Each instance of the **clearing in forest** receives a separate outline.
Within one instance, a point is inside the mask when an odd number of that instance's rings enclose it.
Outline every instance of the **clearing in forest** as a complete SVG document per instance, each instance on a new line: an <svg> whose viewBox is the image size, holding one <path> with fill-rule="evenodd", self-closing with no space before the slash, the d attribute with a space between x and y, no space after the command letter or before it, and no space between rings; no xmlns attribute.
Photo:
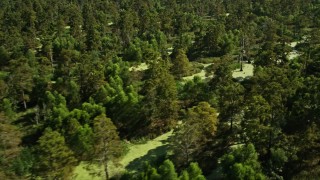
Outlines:
<svg viewBox="0 0 320 180"><path fill-rule="evenodd" d="M172 135L172 130L152 140L150 140L143 144L130 144L128 153L121 159L117 165L110 163L109 166L109 171L110 177L114 177L123 174L126 170L130 172L135 172L142 168L143 162L146 161L152 162L157 160L160 157L166 154L168 142L167 143L168 138ZM105 179L102 166L94 165L89 166L90 170L87 169L88 165L83 162L78 166L77 166L74 172L74 178L72 179L79 180L98 180Z"/></svg>
<svg viewBox="0 0 320 180"><path fill-rule="evenodd" d="M253 76L254 66L251 64L243 63L243 71L239 71L241 70L239 69L234 70L232 74L233 78L244 78Z"/></svg>

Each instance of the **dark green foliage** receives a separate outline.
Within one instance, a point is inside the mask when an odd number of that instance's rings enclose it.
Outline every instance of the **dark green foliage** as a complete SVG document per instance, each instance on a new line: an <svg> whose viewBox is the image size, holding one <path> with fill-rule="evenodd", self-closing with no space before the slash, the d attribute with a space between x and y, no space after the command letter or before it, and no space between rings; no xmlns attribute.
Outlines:
<svg viewBox="0 0 320 180"><path fill-rule="evenodd" d="M179 49L175 52L173 53L172 58L172 64L173 64L171 68L172 74L176 76L179 79L183 77L188 75L190 71L190 66L189 61L186 55L184 50L183 49Z"/></svg>
<svg viewBox="0 0 320 180"><path fill-rule="evenodd" d="M29 174L36 163L35 158L33 153L32 155L32 150L27 148L23 149L22 149L19 156L14 160L11 166L15 173L20 176L24 176Z"/></svg>
<svg viewBox="0 0 320 180"><path fill-rule="evenodd" d="M188 165L192 161L198 158L201 153L201 151L207 143L209 143L211 139L214 135L217 129L218 120L217 119L216 110L209 105L209 104L205 102L200 102L199 105L189 109L186 114L185 119L183 119L182 123L176 130L175 128L174 134L171 141L171 145L175 154L176 162L183 165Z"/></svg>
<svg viewBox="0 0 320 180"><path fill-rule="evenodd" d="M191 81L189 81L185 83L179 93L179 98L182 102L182 106L185 107L191 107L202 101L205 101L211 98L212 98L212 93L210 93L209 89L209 85L203 80L201 80L201 78L197 76Z"/></svg>
<svg viewBox="0 0 320 180"><path fill-rule="evenodd" d="M158 133L163 132L167 130L175 124L175 122L179 108L177 100L177 88L173 76L169 73L170 63L166 60L158 59L160 60L155 60L150 64L150 68L146 74L146 80L143 91L144 91L144 98L142 102L142 107L144 114L149 126L151 131Z"/></svg>
<svg viewBox="0 0 320 180"><path fill-rule="evenodd" d="M227 167L229 179L263 179L262 172L271 179L292 179L317 178L319 173L320 141L319 131L320 43L320 1L302 0L285 1L213 0L192 1L146 0L130 1L106 0L1 0L0 8L0 179L36 179L40 176L46 179L55 178L66 179L72 176L72 167L79 161L103 160L106 168L109 161L120 156L106 155L104 149L119 149L118 142L104 148L103 143L142 136L153 137L175 128L171 143L175 148L172 157L175 161L179 174L168 160L160 167L147 167L141 179L203 179L202 173L194 163L186 170L182 170L192 161L197 161L206 175L219 165L217 157L221 157L234 144L254 144L255 150L249 145L224 156L225 162L232 162L232 167ZM198 78L185 82L182 77L193 74L188 60L197 66L202 59L214 64L205 68L208 76L204 79ZM254 64L254 76L245 78L233 78L233 67L238 66L241 58L244 67ZM148 66L145 71L135 67L144 62ZM188 158L180 149L188 149ZM249 155L250 162L242 159ZM242 71L242 75L248 75L246 71ZM219 114L219 125L216 115Z"/></svg>
<svg viewBox="0 0 320 180"><path fill-rule="evenodd" d="M12 102L8 99L6 99L6 98L2 100L1 106L1 110L5 115L7 118L12 119L13 119L16 114L15 114L14 110L14 106Z"/></svg>
<svg viewBox="0 0 320 180"><path fill-rule="evenodd" d="M2 46L0 48L0 60L1 58L0 65L3 66L7 65L9 64L10 56L8 51Z"/></svg>
<svg viewBox="0 0 320 180"><path fill-rule="evenodd" d="M140 44L138 44L136 45L131 43L130 45L129 43L129 46L125 51L124 59L128 61L139 62L141 62L143 57L141 48L137 46Z"/></svg>
<svg viewBox="0 0 320 180"><path fill-rule="evenodd" d="M219 97L218 96L219 102L219 108L220 112L219 117L222 121L225 121L230 122L230 129L232 132L234 123L237 117L237 115L239 115L241 111L243 100L244 89L242 85L236 82L230 81L230 83L218 87L218 91Z"/></svg>
<svg viewBox="0 0 320 180"><path fill-rule="evenodd" d="M187 175L188 179L193 180L191 179L198 180L205 180L206 178L202 175L202 171L198 165L198 163L196 163L192 162L187 169L188 177ZM183 174L182 175L183 177Z"/></svg>
<svg viewBox="0 0 320 180"><path fill-rule="evenodd" d="M152 167L150 164L146 163L144 165L144 173L143 171L140 175L139 174L137 179L152 180L160 180L161 178L160 174L158 173L156 168Z"/></svg>
<svg viewBox="0 0 320 180"><path fill-rule="evenodd" d="M288 125L292 130L297 129L304 128L308 126L314 122L318 122L315 120L318 119L319 115L318 104L320 103L319 98L320 98L317 92L318 92L319 87L320 79L313 76L309 77L304 80L304 84L298 92L296 96L297 98L293 106L293 112L292 120L290 120L290 123L294 123L292 125L288 124ZM301 119L308 119L308 123L301 121ZM296 116L296 118L293 117ZM296 128L293 127L296 126Z"/></svg>
<svg viewBox="0 0 320 180"><path fill-rule="evenodd" d="M47 178L65 178L69 176L73 166L75 166L76 160L73 155L73 153L67 146L64 138L60 133L56 131L52 131L51 129L47 128L44 132L44 134L40 137L38 141L37 152L37 161L40 162L36 164L37 174Z"/></svg>
<svg viewBox="0 0 320 180"><path fill-rule="evenodd" d="M225 155L221 158L221 166L223 170L226 179L266 179L266 178L261 172L261 166L258 160L258 155L255 150L254 146L251 144L238 148L234 150L230 153Z"/></svg>
<svg viewBox="0 0 320 180"><path fill-rule="evenodd" d="M179 180L189 180L190 179L189 176L188 172L185 170L183 171L182 172L180 176L179 175Z"/></svg>
<svg viewBox="0 0 320 180"><path fill-rule="evenodd" d="M16 158L20 156L19 155L21 150L20 146L22 134L17 127L13 125L9 119L2 113L0 113L0 132L1 130L0 137L0 171L4 172L3 173L2 176L9 178L14 178L15 174L11 172L11 166L14 162L15 164Z"/></svg>
<svg viewBox="0 0 320 180"><path fill-rule="evenodd" d="M10 63L10 68L11 70L9 78L11 83L11 87L12 87L10 90L12 94L15 98L15 101L18 103L22 102L25 109L27 108L27 102L31 100L28 94L31 92L34 85L32 77L33 77L34 71L28 62L28 59L24 58L21 58L17 60L11 60Z"/></svg>
<svg viewBox="0 0 320 180"><path fill-rule="evenodd" d="M79 127L76 131L74 135L71 143L72 145L72 149L74 149L74 152L83 156L84 156L84 159L88 159L90 158L90 154L93 150L93 131L86 123L83 127Z"/></svg>
<svg viewBox="0 0 320 180"><path fill-rule="evenodd" d="M222 63L219 63L215 69L214 74L214 76L209 83L212 89L216 91L217 91L218 87L228 83L231 81L232 77L232 72L230 65L230 61L231 61L229 56L223 56L222 60Z"/></svg>
<svg viewBox="0 0 320 180"><path fill-rule="evenodd" d="M106 107L106 113L110 116L117 127L123 132L129 133L130 130L133 135L135 132L134 128L137 126L138 120L137 113L139 105L140 99L139 95L137 92L136 87L132 84L129 85L130 81L129 74L129 70L128 64L120 59L115 59L109 62L107 67L106 76L108 77L107 82L104 86L101 86L94 96L93 96L96 102L101 103Z"/></svg>
<svg viewBox="0 0 320 180"><path fill-rule="evenodd" d="M161 166L159 168L159 173L161 177L161 178L171 180L176 180L178 179L178 175L177 174L173 163L169 160L165 160Z"/></svg>
<svg viewBox="0 0 320 180"><path fill-rule="evenodd" d="M158 168L152 167L149 163L145 163L143 172L136 176L130 177L133 179L155 180L160 180L164 179L173 180L205 180L206 178L202 175L202 171L199 167L197 163L190 163L189 167L186 169L181 171L181 175L179 177L177 172L173 163L168 159L166 159Z"/></svg>
<svg viewBox="0 0 320 180"><path fill-rule="evenodd" d="M120 139L118 135L117 129L112 122L110 118L107 118L105 114L101 114L94 119L93 132L94 133L93 137L94 149L93 154L92 154L95 159L98 159L99 163L103 165L104 166L104 170L105 176L107 180L109 179L108 167L108 163L115 158L119 157L121 154L121 148Z"/></svg>

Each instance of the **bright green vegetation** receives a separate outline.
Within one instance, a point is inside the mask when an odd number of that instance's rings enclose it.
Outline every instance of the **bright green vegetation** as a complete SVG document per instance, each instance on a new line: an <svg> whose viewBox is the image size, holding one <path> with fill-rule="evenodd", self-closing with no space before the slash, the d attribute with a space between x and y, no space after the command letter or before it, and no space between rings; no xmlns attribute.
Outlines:
<svg viewBox="0 0 320 180"><path fill-rule="evenodd" d="M247 146L234 149L230 154L223 155L221 159L221 163L222 169L227 179L253 179L262 180L267 178L261 173L261 166L258 160L258 155L255 151L254 147L251 143Z"/></svg>
<svg viewBox="0 0 320 180"><path fill-rule="evenodd" d="M172 135L172 131L164 134L154 139L150 140L145 143L141 144L128 144L129 152L119 160L116 165L112 164L109 168L109 173L111 177L123 174L127 168L131 172L136 172L140 169L142 169L144 162L154 162L160 158L165 156L168 150L167 146L168 142L168 138ZM101 166L82 163L75 168L74 174L76 180L97 179L104 179L103 174L101 175L101 173L103 170ZM100 175L90 175L90 173L95 173ZM90 170L86 170L86 168L90 168Z"/></svg>
<svg viewBox="0 0 320 180"><path fill-rule="evenodd" d="M232 179L320 179L320 38L320 0L294 0L290 1L272 0L265 1L249 0L161 0L0 0L0 179L89 179L93 178L131 180L139 179L149 180ZM100 176L91 176L92 171Z"/></svg>
<svg viewBox="0 0 320 180"><path fill-rule="evenodd" d="M172 131L170 131L152 140L150 140L143 144L130 144L128 153L120 160L120 164L124 167L130 166L131 167L133 171L135 171L141 167L143 163L143 161L149 161L151 162L162 156L165 156L168 149L167 150L166 146L168 143L168 138L172 135Z"/></svg>
<svg viewBox="0 0 320 180"><path fill-rule="evenodd" d="M87 164L83 162L76 167L73 173L73 179L80 180L88 180L86 179L98 180L105 179L105 178L102 173L103 171L103 167L99 165L94 164Z"/></svg>

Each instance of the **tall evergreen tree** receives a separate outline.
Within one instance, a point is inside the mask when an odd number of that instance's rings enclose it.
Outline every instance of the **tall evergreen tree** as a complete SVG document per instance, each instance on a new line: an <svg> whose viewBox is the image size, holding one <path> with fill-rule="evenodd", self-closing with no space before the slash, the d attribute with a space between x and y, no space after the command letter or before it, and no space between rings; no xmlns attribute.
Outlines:
<svg viewBox="0 0 320 180"><path fill-rule="evenodd" d="M161 166L159 168L159 173L162 179L174 180L178 180L178 176L175 169L174 164L169 160L165 160Z"/></svg>
<svg viewBox="0 0 320 180"><path fill-rule="evenodd" d="M224 155L221 159L221 164L224 175L226 179L237 179L241 180L248 179L260 179L262 180L267 178L262 174L261 170L261 166L258 160L258 155L255 151L254 145L250 144L249 145L235 149L231 153L227 154Z"/></svg>
<svg viewBox="0 0 320 180"><path fill-rule="evenodd" d="M96 160L104 166L104 172L106 180L109 180L108 163L115 158L119 156L121 152L121 148L120 139L116 128L109 117L108 119L105 114L101 114L94 119L93 134L94 132L94 159Z"/></svg>
<svg viewBox="0 0 320 180"><path fill-rule="evenodd" d="M60 178L66 178L71 175L72 170L75 165L76 161L73 153L66 144L64 137L60 133L56 131L52 131L51 129L47 128L44 133L39 139L37 148L38 162L40 162L36 165L37 173L38 174L45 178L53 179Z"/></svg>
<svg viewBox="0 0 320 180"><path fill-rule="evenodd" d="M178 49L173 55L172 62L173 66L171 68L172 74L176 76L179 79L183 77L188 75L190 70L190 66L189 61L184 50L180 49Z"/></svg>
<svg viewBox="0 0 320 180"><path fill-rule="evenodd" d="M217 119L217 115L215 109L211 107L207 102L200 102L199 105L189 109L184 120L180 126L174 131L174 135L172 138L171 145L174 151L176 159L178 163L184 165L188 165L192 161L198 158L202 151L205 145L210 142L214 135L217 129L218 120Z"/></svg>
<svg viewBox="0 0 320 180"><path fill-rule="evenodd" d="M10 179L14 179L17 178L11 170L12 163L13 163L15 158L18 157L21 150L21 146L20 148L22 134L18 128L12 124L10 120L2 113L4 112L0 112L0 132L1 130L0 137L0 178Z"/></svg>
<svg viewBox="0 0 320 180"><path fill-rule="evenodd" d="M30 99L29 98L29 93L31 92L34 85L33 78L34 73L34 69L28 64L28 60L25 58L20 58L17 60L11 60L10 63L10 68L11 72L9 77L11 86L11 92L15 94L12 95L15 96L17 102L22 102L23 104L24 109L27 109L27 103Z"/></svg>
<svg viewBox="0 0 320 180"><path fill-rule="evenodd" d="M170 63L166 60L158 59L151 62L150 67L146 74L146 79L143 90L145 95L142 103L142 109L144 113L146 119L150 126L151 131L159 133L167 130L172 127L175 122L179 108L177 98L177 90L175 82L173 76L169 73Z"/></svg>

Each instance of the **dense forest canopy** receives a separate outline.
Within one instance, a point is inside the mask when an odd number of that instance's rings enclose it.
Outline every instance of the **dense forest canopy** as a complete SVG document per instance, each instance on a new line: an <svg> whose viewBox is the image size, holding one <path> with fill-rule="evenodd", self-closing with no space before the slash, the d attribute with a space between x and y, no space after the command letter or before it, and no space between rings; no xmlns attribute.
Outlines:
<svg viewBox="0 0 320 180"><path fill-rule="evenodd" d="M93 0L0 0L0 179L74 179L74 168L85 162L91 166L99 164L105 169L98 177L108 179L240 179L320 179L320 1L316 0L201 0ZM141 139L151 139L168 132L173 133L166 141L164 154L152 160L146 159L139 169L132 170L130 166L124 167L127 171L110 174L109 169L128 153L129 144ZM245 67L252 67L252 73L246 72ZM240 73L244 76L238 77L235 72Z"/></svg>

